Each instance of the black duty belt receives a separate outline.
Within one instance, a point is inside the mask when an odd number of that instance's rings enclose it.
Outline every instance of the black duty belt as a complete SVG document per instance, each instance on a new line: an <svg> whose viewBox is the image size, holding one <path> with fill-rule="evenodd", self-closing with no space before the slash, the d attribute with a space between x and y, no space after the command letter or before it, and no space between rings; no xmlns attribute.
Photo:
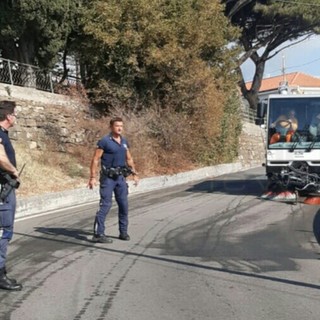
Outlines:
<svg viewBox="0 0 320 320"><path fill-rule="evenodd" d="M122 176L127 177L131 174L132 174L132 171L130 167L113 167L107 168L103 166L102 167L101 173L109 178L113 179L117 179L118 177L122 175Z"/></svg>

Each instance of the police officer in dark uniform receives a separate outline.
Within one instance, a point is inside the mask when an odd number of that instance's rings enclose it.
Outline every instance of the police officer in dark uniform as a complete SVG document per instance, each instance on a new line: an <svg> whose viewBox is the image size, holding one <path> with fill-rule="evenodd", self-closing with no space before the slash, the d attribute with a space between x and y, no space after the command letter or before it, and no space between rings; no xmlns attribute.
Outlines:
<svg viewBox="0 0 320 320"><path fill-rule="evenodd" d="M1 186L0 197L0 289L16 291L22 289L22 285L18 283L15 279L8 278L5 265L7 256L7 251L8 245L13 235L13 230L16 207L16 197L14 188L8 187L8 181L15 181L17 186L19 179L19 174L16 168L16 164L15 151L8 135L8 129L12 127L16 120L16 104L12 101L0 101L0 182Z"/></svg>
<svg viewBox="0 0 320 320"><path fill-rule="evenodd" d="M128 234L128 187L126 181L126 177L131 173L134 177L135 184L138 184L138 178L127 140L121 134L123 130L123 121L119 116L110 120L110 133L98 141L97 148L92 159L90 169L90 179L88 185L91 190L96 184L96 178L99 161L101 165L100 180L100 206L95 218L94 225L94 234L92 241L100 243L112 243L112 238L105 236L105 220L112 204L112 195L115 194L115 199L118 205L119 229L119 239L129 241L130 237Z"/></svg>

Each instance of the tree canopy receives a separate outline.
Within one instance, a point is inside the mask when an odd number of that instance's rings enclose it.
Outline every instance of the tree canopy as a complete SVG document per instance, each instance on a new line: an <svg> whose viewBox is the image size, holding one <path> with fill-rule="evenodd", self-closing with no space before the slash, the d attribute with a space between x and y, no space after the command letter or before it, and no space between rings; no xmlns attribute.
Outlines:
<svg viewBox="0 0 320 320"><path fill-rule="evenodd" d="M0 2L0 48L2 56L17 61L30 64L36 64L45 68L52 67L57 58L59 52L65 47L67 39L73 27L74 19L81 1L59 0L52 1L48 0L4 0Z"/></svg>
<svg viewBox="0 0 320 320"><path fill-rule="evenodd" d="M217 0L93 0L89 5L81 20L83 28L80 56L85 83L94 102L105 110L122 109L139 113L156 111L156 115L148 125L152 134L166 151L184 144L180 156L187 153L189 158L208 164L219 161L228 155L229 159L234 158L239 130L237 94L235 90L237 77L235 72L237 52L229 44L237 39L238 32L224 15L224 6ZM190 139L192 132L198 133Z"/></svg>
<svg viewBox="0 0 320 320"><path fill-rule="evenodd" d="M86 69L86 76L88 87L104 89L100 92L106 92L112 95L115 89L124 99L138 98L148 104L151 100L159 102L164 106L173 101L179 94L184 92L184 98L174 102L177 109L185 109L192 92L199 91L203 86L204 79L209 77L219 85L224 81L234 68L234 52L227 47L228 43L235 39L235 29L231 27L223 14L223 8L219 1L201 0L134 0L93 0L84 19L84 33L88 39L82 48L81 53L82 60ZM108 94L103 94L98 98L103 100L108 99ZM197 81L197 75L201 74L202 80Z"/></svg>
<svg viewBox="0 0 320 320"><path fill-rule="evenodd" d="M320 24L320 0L315 0L311 2L308 0L291 1L277 0L225 0L221 1L226 5L225 13L233 25L240 28L241 34L238 41L242 48L243 53L238 60L238 67L249 58L255 65L255 73L253 79L251 88L247 88L239 67L238 70L241 76L240 86L243 94L249 102L251 107L255 108L257 103L258 97L257 95L262 81L266 61L270 59L279 52L279 47L289 40L296 40L318 32Z"/></svg>
<svg viewBox="0 0 320 320"><path fill-rule="evenodd" d="M146 103L157 100L161 102L163 106L177 97L177 92L184 92L190 94L194 91L189 88L195 73L210 76L218 87L228 86L228 79L235 76L233 70L237 68L240 79L241 90L253 109L257 102L257 96L263 76L266 61L272 58L286 41L300 39L318 31L320 23L320 0L291 0L214 0L149 0L75 0L2 0L0 4L0 52L3 57L31 64L36 64L44 68L51 68L58 59L58 53L64 53L64 57L72 51L80 62L82 79L97 102L108 103L118 101L142 99ZM241 63L249 59L255 64L255 71L251 88L247 88L240 70ZM235 52L228 43L239 43L242 52L236 59ZM186 101L182 99L175 102L178 109L185 109ZM199 87L200 80L195 87Z"/></svg>

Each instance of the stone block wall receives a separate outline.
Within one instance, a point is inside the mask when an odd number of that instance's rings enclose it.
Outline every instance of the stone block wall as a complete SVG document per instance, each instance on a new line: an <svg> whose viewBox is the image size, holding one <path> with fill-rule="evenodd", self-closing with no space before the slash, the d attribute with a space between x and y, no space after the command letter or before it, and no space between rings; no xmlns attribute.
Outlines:
<svg viewBox="0 0 320 320"><path fill-rule="evenodd" d="M265 162L265 157L266 153L265 148L265 130L254 124L245 122L244 121L243 125L239 143L240 147L239 148L239 160L243 166L247 166L249 167L261 165Z"/></svg>
<svg viewBox="0 0 320 320"><path fill-rule="evenodd" d="M25 144L32 149L36 148L45 149L49 140L56 146L58 150L63 151L69 144L82 144L86 139L86 130L83 125L89 116L88 106L82 102L70 98L66 96L44 92L29 88L22 88L11 85L10 96L4 84L0 84L0 99L14 100L17 104L17 111L18 115L16 124L10 131L10 135L13 141L19 141L19 143Z"/></svg>

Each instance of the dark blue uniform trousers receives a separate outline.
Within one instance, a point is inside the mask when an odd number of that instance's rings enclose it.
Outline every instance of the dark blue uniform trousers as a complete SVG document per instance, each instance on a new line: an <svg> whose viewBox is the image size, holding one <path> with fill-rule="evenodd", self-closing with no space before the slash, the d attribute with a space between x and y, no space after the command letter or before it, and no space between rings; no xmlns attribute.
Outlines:
<svg viewBox="0 0 320 320"><path fill-rule="evenodd" d="M16 207L16 199L15 190L12 190L8 196L4 203L0 203L0 269L4 267L6 261L8 244L12 238L13 234L13 230L14 222Z"/></svg>
<svg viewBox="0 0 320 320"><path fill-rule="evenodd" d="M94 232L97 235L101 235L105 234L105 220L108 213L112 205L112 195L114 191L116 201L118 205L118 210L119 228L120 234L127 234L128 224L128 187L125 179L121 174L117 179L113 179L103 176L100 179L100 205L99 209L96 214Z"/></svg>

